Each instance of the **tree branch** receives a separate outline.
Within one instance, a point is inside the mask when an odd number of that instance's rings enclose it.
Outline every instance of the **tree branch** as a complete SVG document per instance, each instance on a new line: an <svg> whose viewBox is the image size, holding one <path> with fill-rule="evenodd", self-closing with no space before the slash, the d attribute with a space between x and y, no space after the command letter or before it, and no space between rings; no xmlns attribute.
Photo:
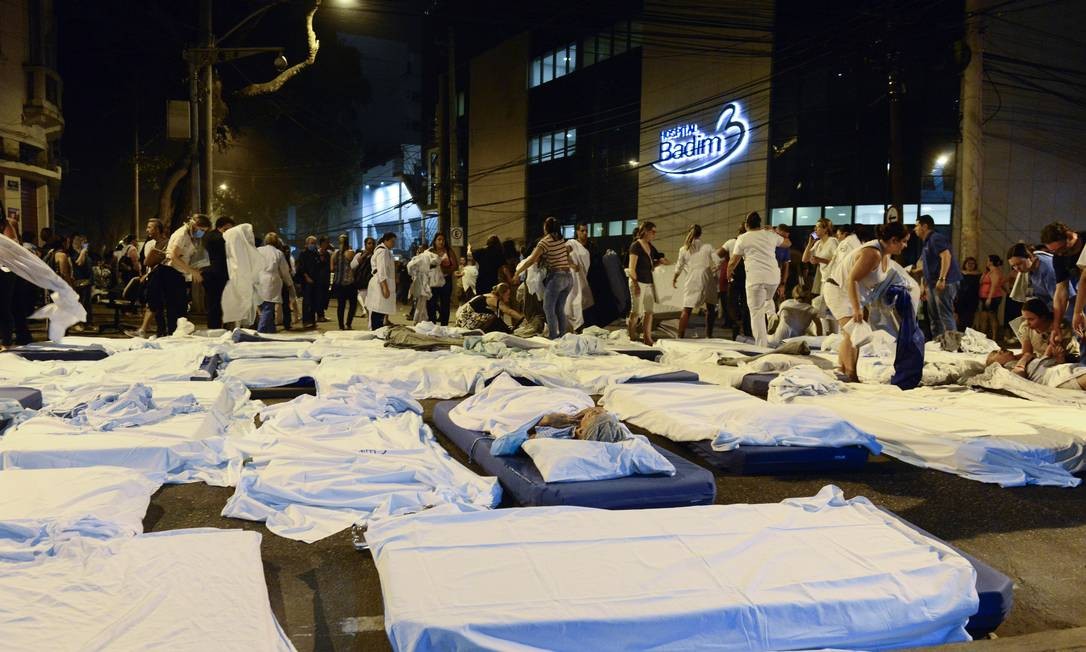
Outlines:
<svg viewBox="0 0 1086 652"><path fill-rule="evenodd" d="M306 59L284 70L271 80L266 82L253 83L238 90L235 95L242 97L252 97L276 92L301 71L314 63L319 49L320 44L313 27L313 22L315 14L319 8L321 0L314 0L314 5L306 15L306 26L309 51Z"/></svg>

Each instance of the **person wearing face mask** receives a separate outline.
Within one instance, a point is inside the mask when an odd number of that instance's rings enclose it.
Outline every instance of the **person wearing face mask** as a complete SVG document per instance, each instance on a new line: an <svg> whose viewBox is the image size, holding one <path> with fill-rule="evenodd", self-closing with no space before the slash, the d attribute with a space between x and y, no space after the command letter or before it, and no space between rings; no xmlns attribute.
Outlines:
<svg viewBox="0 0 1086 652"><path fill-rule="evenodd" d="M321 260L317 239L315 236L307 236L305 244L305 249L299 254L297 275L302 291L302 318L303 328L316 328L317 316L320 298L318 282L322 276L320 272Z"/></svg>
<svg viewBox="0 0 1086 652"><path fill-rule="evenodd" d="M191 265L192 258L197 250L198 243L211 228L211 221L207 215L195 214L183 225L171 234L166 247L166 261L159 272L160 290L163 294L161 302L165 309L167 333L171 334L176 330L177 320L188 315L188 290L186 276L195 281L202 281L202 272Z"/></svg>

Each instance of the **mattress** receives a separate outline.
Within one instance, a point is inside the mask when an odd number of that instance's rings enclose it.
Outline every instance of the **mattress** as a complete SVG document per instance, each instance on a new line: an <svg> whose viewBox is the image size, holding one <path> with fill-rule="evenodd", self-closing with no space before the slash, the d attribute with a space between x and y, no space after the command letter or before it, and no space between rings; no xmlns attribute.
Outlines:
<svg viewBox="0 0 1086 652"><path fill-rule="evenodd" d="M365 342L350 342L350 344L367 345L359 353L346 357L323 357L315 375L318 391L322 394L339 389L344 389L355 383L386 384L409 391L415 399L449 399L469 394L486 379L496 376L506 368L505 361L464 353L442 352L427 352L370 346Z"/></svg>
<svg viewBox="0 0 1086 652"><path fill-rule="evenodd" d="M73 361L94 361L106 358L110 354L104 349L94 345L85 347L78 346L66 347L58 345L53 347L39 347L10 349L11 352L25 359L37 361L48 360Z"/></svg>
<svg viewBox="0 0 1086 652"><path fill-rule="evenodd" d="M866 465L870 452L862 446L829 447L781 446L758 446L742 445L731 451L714 451L710 441L697 441L686 444L697 456L715 468L730 473L741 475L787 475L809 473L836 473L862 470Z"/></svg>
<svg viewBox="0 0 1086 652"><path fill-rule="evenodd" d="M17 401L25 408L36 410L42 408L42 393L37 389L26 387L0 387L0 399L9 399Z"/></svg>
<svg viewBox="0 0 1086 652"><path fill-rule="evenodd" d="M611 509L631 509L708 504L715 499L715 480L710 472L668 451L656 449L674 465L676 472L674 476L637 476L601 481L558 483L545 483L530 457L523 453L512 456L494 456L490 454L491 439L486 433L459 428L451 419L449 413L459 401L444 401L434 406L433 419L438 429L487 473L498 477L504 490L514 498L518 504L526 506L570 505Z"/></svg>
<svg viewBox="0 0 1086 652"><path fill-rule="evenodd" d="M739 384L738 388L743 391L753 396L765 399L768 395L769 387L769 383L779 374L771 372L764 373L761 372L757 373L749 373L745 374Z"/></svg>
<svg viewBox="0 0 1086 652"><path fill-rule="evenodd" d="M193 529L164 532L114 540L99 546L73 545L65 554L28 564L5 564L0 570L0 629L3 633L5 650L172 650L181 652L266 650L283 652L295 649L277 623L271 610L260 552L260 534L238 530Z"/></svg>
<svg viewBox="0 0 1086 652"><path fill-rule="evenodd" d="M574 357L561 356L545 351L532 351L523 356L505 360L509 366L509 372L513 375L529 379L538 384L550 387L575 388L591 394L601 393L608 385L632 382L659 382L664 381L693 382L698 379L695 372L615 353Z"/></svg>
<svg viewBox="0 0 1086 652"><path fill-rule="evenodd" d="M275 388L291 386L313 386L318 366L315 361L297 358L246 358L233 360L219 373L223 379L239 381L250 389L267 388Z"/></svg>
<svg viewBox="0 0 1086 652"><path fill-rule="evenodd" d="M979 607L974 566L955 551L886 515L864 499L845 500L836 487L826 487L817 496L768 505L715 505L666 509L615 511L562 506L461 513L440 510L372 523L364 536L376 562L384 595L386 631L394 649L402 651L465 649L631 650L668 649L778 650L792 649L909 647L970 640L964 626Z"/></svg>

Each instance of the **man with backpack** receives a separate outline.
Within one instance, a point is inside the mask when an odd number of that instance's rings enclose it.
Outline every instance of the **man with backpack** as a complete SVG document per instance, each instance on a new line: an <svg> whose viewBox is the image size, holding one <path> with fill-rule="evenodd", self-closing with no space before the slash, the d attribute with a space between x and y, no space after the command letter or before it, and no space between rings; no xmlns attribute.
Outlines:
<svg viewBox="0 0 1086 652"><path fill-rule="evenodd" d="M364 241L364 248L356 252L350 264L350 268L353 272L353 282L357 295L358 302L361 307L362 315L366 315L366 300L368 285L373 273L371 262L376 243L373 237L367 237Z"/></svg>

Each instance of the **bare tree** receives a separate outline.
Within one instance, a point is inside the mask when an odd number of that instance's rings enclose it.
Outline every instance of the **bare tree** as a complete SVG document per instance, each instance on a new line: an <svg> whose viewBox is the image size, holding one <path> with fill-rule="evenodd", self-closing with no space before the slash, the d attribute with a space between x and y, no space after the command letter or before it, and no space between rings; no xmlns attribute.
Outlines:
<svg viewBox="0 0 1086 652"><path fill-rule="evenodd" d="M315 62L320 44L313 27L314 17L321 4L321 0L315 0L314 4L307 14L306 19L306 26L308 46L308 54L305 60L285 69L270 81L250 84L236 91L235 95L242 97L252 97L276 92L292 78L300 72Z"/></svg>

